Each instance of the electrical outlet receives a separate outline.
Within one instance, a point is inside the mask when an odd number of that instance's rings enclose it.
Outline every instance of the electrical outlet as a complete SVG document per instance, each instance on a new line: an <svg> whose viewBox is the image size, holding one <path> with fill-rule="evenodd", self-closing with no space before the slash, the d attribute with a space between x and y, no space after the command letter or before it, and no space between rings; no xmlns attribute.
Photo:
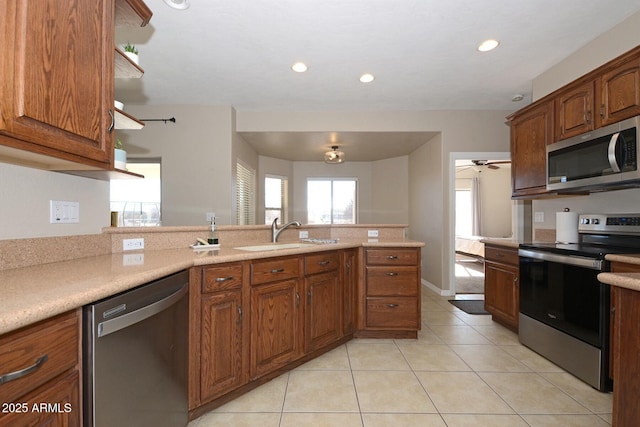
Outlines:
<svg viewBox="0 0 640 427"><path fill-rule="evenodd" d="M378 230L368 230L368 237L371 238L373 237L376 238L378 237Z"/></svg>
<svg viewBox="0 0 640 427"><path fill-rule="evenodd" d="M136 250L140 249L144 249L144 238L138 238L136 239L123 239L123 251Z"/></svg>
<svg viewBox="0 0 640 427"><path fill-rule="evenodd" d="M544 221L544 212L535 212L534 215L534 222L539 223L545 222Z"/></svg>
<svg viewBox="0 0 640 427"><path fill-rule="evenodd" d="M123 257L123 266L143 265L144 263L144 254L140 253L135 253L137 254L124 254Z"/></svg>
<svg viewBox="0 0 640 427"><path fill-rule="evenodd" d="M50 224L75 223L79 223L79 202L63 201L58 201L50 200Z"/></svg>
<svg viewBox="0 0 640 427"><path fill-rule="evenodd" d="M305 239L309 238L309 232L305 230L306 231L299 231L299 239Z"/></svg>
<svg viewBox="0 0 640 427"><path fill-rule="evenodd" d="M214 220L215 216L215 212L207 212L206 215L206 220L209 224L210 223Z"/></svg>

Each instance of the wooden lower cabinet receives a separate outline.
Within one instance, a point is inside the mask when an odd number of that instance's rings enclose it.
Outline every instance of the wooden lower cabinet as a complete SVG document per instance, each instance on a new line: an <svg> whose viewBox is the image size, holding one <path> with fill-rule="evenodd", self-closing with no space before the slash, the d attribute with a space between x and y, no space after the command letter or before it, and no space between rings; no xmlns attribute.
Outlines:
<svg viewBox="0 0 640 427"><path fill-rule="evenodd" d="M200 341L200 365L201 369L200 380L200 396L203 401L211 400L242 385L246 380L243 352L243 314L242 295L240 289L235 291L221 292L204 296L201 303L201 311L202 315Z"/></svg>
<svg viewBox="0 0 640 427"><path fill-rule="evenodd" d="M485 309L492 314L492 319L514 330L518 330L519 308L519 261L517 249L497 246L492 246L486 243L485 248Z"/></svg>
<svg viewBox="0 0 640 427"><path fill-rule="evenodd" d="M280 373L299 365L347 341L360 332L359 323L364 321L359 316L360 274L359 264L362 251L357 249L321 251L303 255L276 257L197 267L190 270L189 408L192 419L271 379ZM370 260L377 264L370 269L371 293L367 299L368 331L379 337L415 337L420 326L419 269L420 249L393 248L389 252L370 250Z"/></svg>
<svg viewBox="0 0 640 427"><path fill-rule="evenodd" d="M358 298L359 309L357 335L363 337L385 337L415 338L421 327L420 298L420 248L364 248L363 253L363 278Z"/></svg>
<svg viewBox="0 0 640 427"><path fill-rule="evenodd" d="M297 278L259 286L251 288L251 351L250 378L254 379L284 366L298 358L302 352L301 326L302 321L300 282Z"/></svg>
<svg viewBox="0 0 640 427"><path fill-rule="evenodd" d="M304 349L306 353L312 352L338 340L342 336L341 295L339 269L339 254L334 251L305 256L305 295L306 301L304 319L305 317L305 338Z"/></svg>
<svg viewBox="0 0 640 427"><path fill-rule="evenodd" d="M0 337L0 375L4 380L0 387L0 402L3 406L0 415L0 426L57 426L72 427L81 425L82 412L79 381L80 361L80 309L38 323Z"/></svg>
<svg viewBox="0 0 640 427"><path fill-rule="evenodd" d="M354 333L356 329L356 298L358 274L357 259L357 249L349 249L342 252L341 256L342 276L342 296L340 301L342 309L342 336Z"/></svg>
<svg viewBox="0 0 640 427"><path fill-rule="evenodd" d="M242 263L231 263L212 266L192 268L190 272L189 369L189 409L191 410L228 393L245 384L248 379L248 352L249 348L248 337L249 324L246 312L249 305L248 295L243 286L246 275L245 271L247 267Z"/></svg>
<svg viewBox="0 0 640 427"><path fill-rule="evenodd" d="M639 331L640 319L640 292L624 288L615 288L615 311L616 321L614 329L614 345L613 350L614 372L613 405L613 427L628 427L637 426L640 419L640 407L638 403L638 394L640 390L640 335Z"/></svg>

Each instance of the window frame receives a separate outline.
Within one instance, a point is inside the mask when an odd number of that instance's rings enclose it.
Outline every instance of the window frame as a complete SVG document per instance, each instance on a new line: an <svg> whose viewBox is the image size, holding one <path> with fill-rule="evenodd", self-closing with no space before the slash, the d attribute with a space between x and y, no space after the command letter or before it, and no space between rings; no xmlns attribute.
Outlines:
<svg viewBox="0 0 640 427"><path fill-rule="evenodd" d="M359 185L357 177L306 177L306 192L307 204L306 208L307 214L307 222L311 224L309 217L309 181L327 181L331 183L331 198L330 219L330 223L323 223L313 222L313 224L327 224L332 225L336 224L334 220L335 216L334 208L333 204L334 200L334 182L342 181L343 182L353 182L355 186L353 199L354 207L353 223L336 223L339 224L359 224Z"/></svg>
<svg viewBox="0 0 640 427"><path fill-rule="evenodd" d="M280 223L284 223L288 222L289 194L289 181L288 177L274 174L265 174L264 179L264 218L265 224L271 224L272 220L267 220L267 211L279 211L280 213L278 216ZM267 206L266 181L268 179L276 179L281 181L280 188L281 206L280 208Z"/></svg>

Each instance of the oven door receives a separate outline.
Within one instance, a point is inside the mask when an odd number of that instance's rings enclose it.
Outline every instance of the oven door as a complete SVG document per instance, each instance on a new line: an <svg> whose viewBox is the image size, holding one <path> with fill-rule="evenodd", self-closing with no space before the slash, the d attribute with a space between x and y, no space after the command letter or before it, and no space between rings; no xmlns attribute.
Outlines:
<svg viewBox="0 0 640 427"><path fill-rule="evenodd" d="M597 275L604 269L606 262L584 257L568 256L520 249L520 312L525 315L601 349L605 348L608 334L610 289L608 285L598 282Z"/></svg>

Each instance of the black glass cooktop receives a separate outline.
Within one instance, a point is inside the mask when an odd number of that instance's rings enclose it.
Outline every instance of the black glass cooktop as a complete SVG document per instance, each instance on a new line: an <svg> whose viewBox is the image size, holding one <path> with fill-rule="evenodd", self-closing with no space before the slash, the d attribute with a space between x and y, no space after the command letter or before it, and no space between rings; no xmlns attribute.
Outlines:
<svg viewBox="0 0 640 427"><path fill-rule="evenodd" d="M604 259L605 254L636 254L640 253L640 236L614 235L580 234L580 243L571 243L567 244L557 243L535 243L521 244L519 248L535 250L573 256L581 256L599 259Z"/></svg>

